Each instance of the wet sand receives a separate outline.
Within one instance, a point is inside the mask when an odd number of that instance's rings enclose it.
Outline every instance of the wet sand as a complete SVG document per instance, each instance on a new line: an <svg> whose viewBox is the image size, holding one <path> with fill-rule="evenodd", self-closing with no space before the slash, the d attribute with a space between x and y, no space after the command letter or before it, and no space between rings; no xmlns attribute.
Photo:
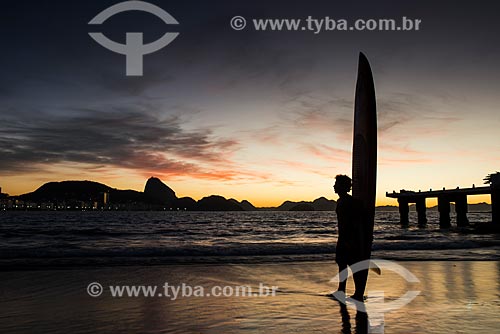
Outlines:
<svg viewBox="0 0 500 334"><path fill-rule="evenodd" d="M328 281L338 273L334 262L310 262L231 265L174 265L170 266L91 268L56 270L18 271L1 272L0 332L5 333L241 333L382 333L493 333L500 327L500 261L408 261L398 263L416 276L420 282L408 282L397 273L383 269L380 276L370 272L367 290L367 305L375 306L395 302L408 291L420 291L417 297L405 306L382 315L371 312L368 306L368 314L356 311L353 304L347 307L327 296L337 285ZM249 286L257 292L260 284L279 287L275 296L183 297L158 297L165 282L174 287L184 284L194 287L201 286L207 294L216 286ZM111 297L108 285L144 285L159 286L155 297ZM99 282L105 289L100 297L90 297L86 291L90 282ZM352 293L353 282L349 278L348 292Z"/></svg>

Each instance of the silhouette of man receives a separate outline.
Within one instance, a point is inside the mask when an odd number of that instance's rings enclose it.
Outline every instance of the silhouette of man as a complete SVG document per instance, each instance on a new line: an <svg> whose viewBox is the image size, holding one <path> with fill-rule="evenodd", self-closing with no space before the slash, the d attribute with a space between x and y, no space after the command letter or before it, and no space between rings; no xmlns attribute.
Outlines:
<svg viewBox="0 0 500 334"><path fill-rule="evenodd" d="M339 196L337 203L336 211L338 223L338 239L336 247L336 261L339 267L339 272L356 263L363 260L362 229L362 204L347 193L351 190L352 183L351 178L345 175L337 175L335 178L334 190ZM352 298L363 302L363 297L366 283L366 279L363 281L365 275L364 270L353 274L355 286L355 292ZM347 269L345 273L340 275L338 290L345 293L347 278Z"/></svg>

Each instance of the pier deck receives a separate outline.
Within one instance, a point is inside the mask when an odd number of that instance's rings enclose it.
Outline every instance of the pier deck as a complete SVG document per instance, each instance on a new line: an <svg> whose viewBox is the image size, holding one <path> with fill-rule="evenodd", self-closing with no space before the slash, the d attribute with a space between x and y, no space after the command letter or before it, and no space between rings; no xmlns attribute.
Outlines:
<svg viewBox="0 0 500 334"><path fill-rule="evenodd" d="M386 197L395 198L398 200L401 224L405 226L409 224L408 216L410 203L415 203L418 216L418 225L424 225L427 223L426 212L426 205L425 203L427 198L438 198L438 209L439 213L440 227L446 228L451 226L450 213L450 203L455 202L455 207L457 220L456 222L459 227L468 226L467 209L467 196L474 195L490 194L492 205L492 221L497 224L500 224L500 188L488 186L477 187L473 186L472 188L463 188L449 189L422 191L414 191L402 190L398 193L394 191L392 193L386 192Z"/></svg>

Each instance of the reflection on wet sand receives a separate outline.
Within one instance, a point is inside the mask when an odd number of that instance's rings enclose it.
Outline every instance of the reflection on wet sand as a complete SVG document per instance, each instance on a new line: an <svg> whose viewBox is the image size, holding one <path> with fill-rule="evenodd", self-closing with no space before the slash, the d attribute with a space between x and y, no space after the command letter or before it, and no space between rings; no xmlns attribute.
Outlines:
<svg viewBox="0 0 500 334"><path fill-rule="evenodd" d="M406 306L379 316L368 308L368 315L325 296L337 287L328 281L336 274L334 262L307 262L231 265L182 265L139 267L86 268L69 270L0 272L3 294L0 304L0 333L27 333L36 322L37 332L63 333L118 332L153 332L176 333L196 332L211 333L313 333L365 333L383 330L387 333L492 333L498 328L498 315L500 311L500 264L492 261L453 262L449 261L398 262L419 278L420 283L409 283L396 273L383 270L381 275L369 275L366 306L376 302L374 292L383 292L383 303L394 302L409 290L421 290L420 294ZM99 282L104 285L162 285L167 282L172 285L184 283L194 286L200 285L208 289L214 286L243 285L258 287L261 282L268 286L275 285L280 289L275 297L190 297L173 300L163 297L112 298L108 292L97 298L89 297L85 291L89 282ZM352 279L348 280L347 293L352 294Z"/></svg>

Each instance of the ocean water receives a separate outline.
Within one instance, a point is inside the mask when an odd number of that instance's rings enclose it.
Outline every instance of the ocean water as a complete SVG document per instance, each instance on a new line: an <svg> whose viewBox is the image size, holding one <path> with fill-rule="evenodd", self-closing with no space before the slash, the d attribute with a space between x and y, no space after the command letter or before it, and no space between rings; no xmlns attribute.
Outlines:
<svg viewBox="0 0 500 334"><path fill-rule="evenodd" d="M337 230L336 216L334 212L275 212L269 211L241 212L16 212L0 212L0 263L4 269L24 267L29 268L60 266L139 265L175 263L263 262L327 260L334 259ZM396 212L377 212L376 216L373 251L373 257L397 260L500 260L500 239L498 235L476 234L470 229L459 229L439 230L437 212L428 212L428 225L424 228L417 228L415 212L410 214L410 228L401 228L398 222L400 215ZM474 222L490 221L490 213L469 213L469 221Z"/></svg>

